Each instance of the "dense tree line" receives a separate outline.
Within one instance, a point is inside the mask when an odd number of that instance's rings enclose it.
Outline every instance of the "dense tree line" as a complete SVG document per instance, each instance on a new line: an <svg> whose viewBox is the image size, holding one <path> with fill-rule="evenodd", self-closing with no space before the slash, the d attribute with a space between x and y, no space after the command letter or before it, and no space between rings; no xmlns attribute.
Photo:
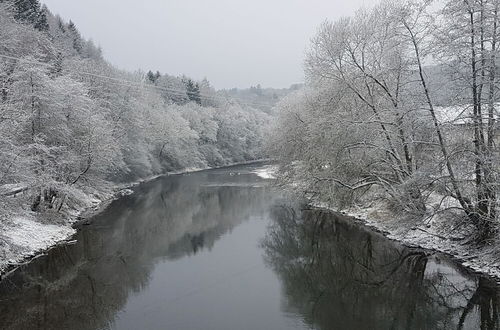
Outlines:
<svg viewBox="0 0 500 330"><path fill-rule="evenodd" d="M36 0L15 1L3 0L0 4L0 94L0 186L2 194L24 190L25 206L35 211L52 210L58 211L72 205L92 193L97 195L116 182L127 182L172 170L194 167L216 166L260 158L264 133L270 120L268 114L228 98L221 98L207 80L197 82L185 77L175 77L160 73L124 72L115 68L103 59L101 50L90 40L84 39L73 22L68 23L53 14ZM2 196L0 215L6 218L6 212L17 206L20 201Z"/></svg>
<svg viewBox="0 0 500 330"><path fill-rule="evenodd" d="M288 88L271 88L269 87L265 88L258 84L255 86L251 86L250 88L242 89L234 88L222 91L224 95L230 98L236 98L249 104L256 108L268 113L273 114L276 106L279 101L287 95L294 91L298 90L302 88L302 84L293 84ZM273 106L271 109L270 105Z"/></svg>
<svg viewBox="0 0 500 330"><path fill-rule="evenodd" d="M308 182L306 190L341 207L352 205L368 194L388 200L395 210L402 210L421 219L438 211L427 207L429 198L439 197L452 209L461 211L470 226L475 228L480 240L490 237L497 231L498 205L498 139L497 135L498 61L498 0L466 0L434 3L430 1L385 1L371 9L362 9L353 16L322 24L313 40L305 61L307 86L279 104L279 122L273 140L273 153L278 155L283 164L295 164L282 167L282 178ZM437 105L453 105L454 116L462 120L443 120L445 109Z"/></svg>

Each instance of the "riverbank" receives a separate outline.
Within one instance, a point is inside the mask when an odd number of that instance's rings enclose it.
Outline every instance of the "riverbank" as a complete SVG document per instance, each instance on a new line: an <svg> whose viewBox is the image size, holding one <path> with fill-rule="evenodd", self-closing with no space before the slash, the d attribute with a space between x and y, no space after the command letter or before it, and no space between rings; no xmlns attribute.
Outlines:
<svg viewBox="0 0 500 330"><path fill-rule="evenodd" d="M419 219L405 219L404 214L396 214L387 203L387 199L380 197L374 197L376 193L365 197L361 204L345 209L338 209L323 201L317 196L313 197L304 193L304 189L307 185L301 182L283 183L288 189L305 196L311 206L352 217L360 223L382 234L388 238L399 242L409 247L415 247L437 252L447 254L459 264L475 272L490 276L500 282L500 258L498 254L498 242L493 242L489 245L483 246L474 245L469 239L475 228L465 226L463 220L465 216L457 207L457 202L450 198L442 198L442 196L432 195L427 198L427 207L430 213ZM274 168L263 176L279 177L278 170Z"/></svg>
<svg viewBox="0 0 500 330"><path fill-rule="evenodd" d="M185 174L207 170L250 164L265 163L267 159L234 163L218 167L190 168L149 177L125 184L114 185L103 191L81 196L80 203L69 208L62 214L42 214L28 210L19 211L7 222L2 224L0 231L0 279L5 277L22 265L45 254L50 250L58 246L70 243L79 228L84 225L89 224L92 218L107 208L110 203L123 196L133 193L133 188L139 185L165 176ZM51 215L61 219L50 219Z"/></svg>
<svg viewBox="0 0 500 330"><path fill-rule="evenodd" d="M349 216L376 231L381 233L389 239L397 241L409 247L416 247L449 255L459 264L475 272L490 276L500 282L500 259L497 254L499 248L493 245L481 246L475 246L468 241L470 233L467 229L455 229L456 219L451 219L452 215L438 215L429 219L425 218L412 224L402 222L383 201L376 201L368 205L358 206L343 210L338 210L324 203L311 200L311 205L314 207ZM432 208L434 204L427 205Z"/></svg>

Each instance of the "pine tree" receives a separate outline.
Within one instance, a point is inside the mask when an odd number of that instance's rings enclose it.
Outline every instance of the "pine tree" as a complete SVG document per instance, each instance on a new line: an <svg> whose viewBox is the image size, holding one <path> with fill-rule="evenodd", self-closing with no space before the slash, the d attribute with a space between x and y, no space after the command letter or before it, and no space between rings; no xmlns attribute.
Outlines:
<svg viewBox="0 0 500 330"><path fill-rule="evenodd" d="M154 79L155 83L161 76L161 73L158 71L157 70L155 74L154 73L154 78L155 80Z"/></svg>
<svg viewBox="0 0 500 330"><path fill-rule="evenodd" d="M157 73L154 73L150 70L146 75L147 80L152 83L155 84L161 76L161 73L158 71L155 72Z"/></svg>
<svg viewBox="0 0 500 330"><path fill-rule="evenodd" d="M37 14L36 22L34 23L34 27L40 31L47 31L49 30L49 26L47 18L47 13L46 15L47 9L45 5L43 7Z"/></svg>
<svg viewBox="0 0 500 330"><path fill-rule="evenodd" d="M53 66L50 71L51 71L52 75L57 76L59 76L61 73L63 69L63 62L64 58L62 53L60 52L58 52Z"/></svg>
<svg viewBox="0 0 500 330"><path fill-rule="evenodd" d="M62 33L65 33L66 31L66 29L64 21L59 17L57 19L58 26Z"/></svg>
<svg viewBox="0 0 500 330"><path fill-rule="evenodd" d="M76 27L76 26L70 19L68 26L68 30L72 37L73 41L73 47L79 54L81 53L83 48L81 35L80 34Z"/></svg>
<svg viewBox="0 0 500 330"><path fill-rule="evenodd" d="M15 19L23 22L31 24L37 29L41 31L47 31L49 27L46 14L46 10L45 6L42 10L38 0L15 0L13 3L15 7Z"/></svg>
<svg viewBox="0 0 500 330"><path fill-rule="evenodd" d="M153 83L154 81L154 75L152 71L151 70L147 72L146 77L149 82Z"/></svg>
<svg viewBox="0 0 500 330"><path fill-rule="evenodd" d="M34 0L20 0L18 1L14 1L15 9L16 7L15 19L22 21L27 22L34 24L36 23L37 18L39 10L39 5L38 1Z"/></svg>
<svg viewBox="0 0 500 330"><path fill-rule="evenodd" d="M150 69L146 75L147 80L151 83L154 84L158 78Z"/></svg>
<svg viewBox="0 0 500 330"><path fill-rule="evenodd" d="M193 101L201 105L201 98L199 85L198 83L194 83L191 79L189 79L184 83L186 84L187 94L190 101Z"/></svg>

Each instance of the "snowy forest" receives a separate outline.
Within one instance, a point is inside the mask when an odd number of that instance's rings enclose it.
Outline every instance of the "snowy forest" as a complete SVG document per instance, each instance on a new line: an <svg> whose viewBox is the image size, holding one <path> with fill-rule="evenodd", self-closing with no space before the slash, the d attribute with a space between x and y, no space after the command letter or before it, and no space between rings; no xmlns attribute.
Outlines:
<svg viewBox="0 0 500 330"><path fill-rule="evenodd" d="M131 2L116 0L0 0L0 329L299 329L500 329L500 0L414 0L226 1L182 0Z"/></svg>
<svg viewBox="0 0 500 330"><path fill-rule="evenodd" d="M184 76L176 77L153 70L146 72L125 72L115 68L103 58L101 49L91 41L83 38L73 22L54 15L37 0L14 1L2 0L0 4L0 74L1 86L0 115L0 223L10 221L14 215L30 210L41 214L49 213L51 218L66 210L80 209L90 199L100 199L116 185L186 168L207 168L263 158L262 148L264 136L270 121L270 107L277 101L268 90L259 88L249 89L246 93L257 95L250 101L242 102L212 88L208 80L196 81ZM268 99L259 98L259 94L269 95Z"/></svg>
<svg viewBox="0 0 500 330"><path fill-rule="evenodd" d="M311 41L305 60L306 87L285 98L278 106L278 124L272 134L272 153L279 158L281 181L297 187L318 203L345 210L369 206L383 208L399 220L393 226L418 225L428 231L437 226L441 227L434 236L465 236L473 243L489 244L496 240L498 231L499 195L498 99L499 95L499 0L431 1L417 1L384 1L370 9L360 9L355 15L334 21L324 21Z"/></svg>

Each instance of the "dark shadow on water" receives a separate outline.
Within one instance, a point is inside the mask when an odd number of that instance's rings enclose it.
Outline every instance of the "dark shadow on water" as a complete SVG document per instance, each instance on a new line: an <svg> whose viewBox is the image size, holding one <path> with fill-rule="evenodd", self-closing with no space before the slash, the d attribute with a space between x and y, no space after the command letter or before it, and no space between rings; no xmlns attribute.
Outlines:
<svg viewBox="0 0 500 330"><path fill-rule="evenodd" d="M266 261L281 279L285 298L283 308L288 312L301 316L306 324L315 329L498 329L499 293L497 285L485 278L477 277L458 267L444 257L427 253L417 249L406 248L379 235L359 227L349 219L320 210L302 210L283 205L274 208L272 215L273 220L263 244Z"/></svg>
<svg viewBox="0 0 500 330"><path fill-rule="evenodd" d="M116 201L103 213L94 219L91 226L86 226L76 235L77 243L51 250L49 254L36 260L20 269L0 284L0 329L102 329L111 327L118 311L122 309L131 293L139 292L148 285L151 272L158 262L188 257L205 250L210 250L219 238L250 217L266 212L273 199L273 189L249 172L250 166L245 166L163 178L136 188L135 194Z"/></svg>
<svg viewBox="0 0 500 330"><path fill-rule="evenodd" d="M284 200L270 184L251 173L253 166L240 167L162 178L135 188L135 194L119 199L78 233L76 244L59 247L18 270L0 284L0 329L132 329L149 322L151 327L175 323L174 329L206 329L210 322L217 329L464 329L498 329L499 295L497 285L486 278L478 277L457 266L445 257L402 246L355 224L352 220L319 210L303 210ZM184 280L186 269L199 271L201 281L192 288L190 280ZM267 222L255 219L268 220L266 235L259 248L256 241L264 235ZM149 306L146 315L143 306Z"/></svg>

